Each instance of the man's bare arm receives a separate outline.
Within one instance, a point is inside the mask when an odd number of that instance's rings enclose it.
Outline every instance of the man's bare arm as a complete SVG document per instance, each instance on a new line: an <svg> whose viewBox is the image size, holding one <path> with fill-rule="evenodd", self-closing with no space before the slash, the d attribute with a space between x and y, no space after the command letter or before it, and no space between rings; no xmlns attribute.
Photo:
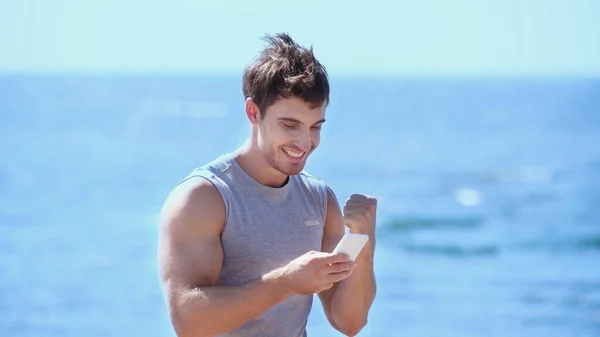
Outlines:
<svg viewBox="0 0 600 337"><path fill-rule="evenodd" d="M292 294L291 289L282 279L280 271L276 270L259 278L239 286L215 286L223 261L223 253L220 236L225 219L225 206L219 193L213 185L202 177L180 184L167 199L161 213L161 228L159 238L159 262L161 282L174 328L179 337L195 336L194 337L218 335L236 329L264 312Z"/></svg>
<svg viewBox="0 0 600 337"><path fill-rule="evenodd" d="M367 323L368 313L374 300L376 292L376 284L373 267L373 263L375 243L375 233L362 233L369 234L369 240L355 261L357 265L351 276L340 282L330 289L319 294L326 315L331 325L347 336L355 336ZM342 213L338 202L333 192L328 188L327 213L322 246L323 252L331 252L342 238L345 232Z"/></svg>

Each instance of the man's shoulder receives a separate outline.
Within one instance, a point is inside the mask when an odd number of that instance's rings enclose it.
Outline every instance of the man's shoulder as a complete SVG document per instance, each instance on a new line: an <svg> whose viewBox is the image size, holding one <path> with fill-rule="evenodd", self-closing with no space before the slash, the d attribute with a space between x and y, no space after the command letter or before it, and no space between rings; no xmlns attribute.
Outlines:
<svg viewBox="0 0 600 337"><path fill-rule="evenodd" d="M320 199L321 199L324 205L327 205L333 194L331 189L324 179L321 178L306 171L301 171L298 175L305 187Z"/></svg>
<svg viewBox="0 0 600 337"><path fill-rule="evenodd" d="M215 174L217 174L226 170L231 166L231 162L232 158L230 154L226 153L213 158L193 168L190 174L191 176L199 172L209 172Z"/></svg>
<svg viewBox="0 0 600 337"><path fill-rule="evenodd" d="M217 189L213 183L204 177L196 175L191 175L184 179L172 189L172 190L167 197L163 210L167 210L171 209L175 211L182 211L189 207L198 208L205 208L205 205L211 205L220 200L220 196Z"/></svg>
<svg viewBox="0 0 600 337"><path fill-rule="evenodd" d="M207 208L203 211L220 210L223 200L221 195L223 182L220 173L226 170L230 164L229 162L230 154L226 153L214 157L193 168L177 182L168 195L163 207L163 212L169 214L173 212L184 212L188 206L197 209L202 209Z"/></svg>
<svg viewBox="0 0 600 337"><path fill-rule="evenodd" d="M160 221L162 226L187 233L199 230L206 230L212 228L218 228L222 225L225 214L225 206L216 187L208 180L199 176L193 176L183 181L174 188L167 197L160 212ZM197 224L203 224L199 228Z"/></svg>
<svg viewBox="0 0 600 337"><path fill-rule="evenodd" d="M214 189L220 190L220 187L226 185L225 179L226 175L225 172L231 167L231 163L227 155L222 155L197 166L193 167L190 171L177 181L174 188L177 189L180 185L190 181L193 183L185 185L189 188L194 188L194 182L200 182L206 186L208 181ZM196 187L202 189L201 185Z"/></svg>
<svg viewBox="0 0 600 337"><path fill-rule="evenodd" d="M303 170L297 175L303 180L305 180L311 183L323 185L326 185L325 181L321 178L317 177L317 176L312 174L305 170Z"/></svg>
<svg viewBox="0 0 600 337"><path fill-rule="evenodd" d="M301 178L307 185L315 187L319 189L319 192L324 193L331 194L333 193L330 186L327 184L325 180L315 175L303 170L298 174Z"/></svg>

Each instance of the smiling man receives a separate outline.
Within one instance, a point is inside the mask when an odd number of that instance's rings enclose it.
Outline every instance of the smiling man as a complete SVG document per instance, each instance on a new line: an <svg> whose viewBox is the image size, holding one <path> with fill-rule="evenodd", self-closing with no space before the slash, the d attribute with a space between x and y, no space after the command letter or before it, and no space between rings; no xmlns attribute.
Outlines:
<svg viewBox="0 0 600 337"><path fill-rule="evenodd" d="M376 291L373 263L375 243L376 198L354 193L349 197L342 211L331 189L322 181L304 171L307 159L318 146L329 100L329 82L325 68L317 61L312 50L299 46L287 33L266 37L268 45L244 72L243 83L246 116L250 124L250 135L242 146L194 170L171 191L161 211L161 226L158 258L162 285L173 326L178 336L276 336L307 337L306 326L314 295L318 294L327 317L333 327L348 336L355 336L365 325ZM331 253L346 231L344 226L348 226L350 232L370 235L370 239L355 261L350 261L346 255Z"/></svg>

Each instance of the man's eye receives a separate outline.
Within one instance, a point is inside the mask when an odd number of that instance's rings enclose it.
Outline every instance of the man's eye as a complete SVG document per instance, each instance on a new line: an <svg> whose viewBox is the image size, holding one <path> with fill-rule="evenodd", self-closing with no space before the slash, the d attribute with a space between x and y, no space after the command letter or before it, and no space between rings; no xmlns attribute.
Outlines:
<svg viewBox="0 0 600 337"><path fill-rule="evenodd" d="M296 126L288 124L284 123L282 123L282 126L288 129L292 129Z"/></svg>
<svg viewBox="0 0 600 337"><path fill-rule="evenodd" d="M321 125L317 126L314 126L310 129L317 131L321 130L322 125L321 127Z"/></svg>

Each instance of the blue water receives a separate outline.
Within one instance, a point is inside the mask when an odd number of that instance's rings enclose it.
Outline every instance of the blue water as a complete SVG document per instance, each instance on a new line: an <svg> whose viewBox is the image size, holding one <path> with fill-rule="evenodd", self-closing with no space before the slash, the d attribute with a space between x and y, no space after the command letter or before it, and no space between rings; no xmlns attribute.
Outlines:
<svg viewBox="0 0 600 337"><path fill-rule="evenodd" d="M600 111L600 79L386 79L334 78L331 104L320 147L310 160L308 170L328 181L342 201L353 192L371 193L379 198L376 273L379 289L367 326L359 336L477 336L580 337L600 335ZM241 144L249 129L244 112L239 78L155 77L35 77L3 76L0 85L0 336L39 336L173 336L158 284L155 255L157 231L156 215L170 187L193 168ZM308 324L310 336L339 336L327 323L317 300Z"/></svg>

